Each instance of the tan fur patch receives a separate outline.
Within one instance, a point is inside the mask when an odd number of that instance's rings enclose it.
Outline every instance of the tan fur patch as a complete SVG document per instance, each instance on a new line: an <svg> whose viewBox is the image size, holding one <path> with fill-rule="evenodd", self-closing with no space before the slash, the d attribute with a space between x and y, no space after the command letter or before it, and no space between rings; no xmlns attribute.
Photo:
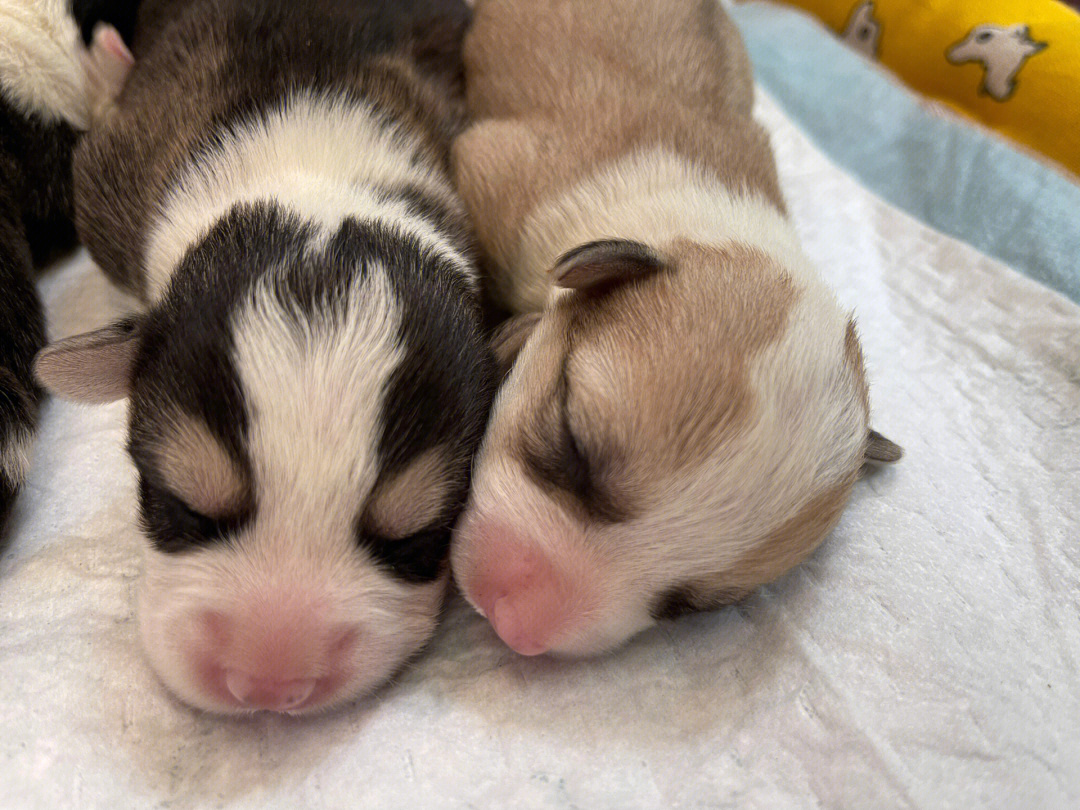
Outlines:
<svg viewBox="0 0 1080 810"><path fill-rule="evenodd" d="M528 403L528 411L499 420L500 424L518 426L515 433L491 437L517 458L558 452L564 416L568 419L577 445L585 452L598 494L619 512L632 513L646 495L659 497L654 483L700 465L754 414L755 399L748 377L753 357L781 336L798 296L797 288L768 255L742 244L718 248L683 242L673 248L670 268L597 297L569 293L545 315L538 343L543 344L543 357L530 357L521 384L527 387L505 404ZM605 365L600 372L591 364L596 357L621 358L617 366ZM563 367L570 392L564 409Z"/></svg>
<svg viewBox="0 0 1080 810"><path fill-rule="evenodd" d="M231 516L244 508L250 498L250 488L245 475L229 453L201 422L186 415L176 415L167 421L157 448L158 467L169 490L196 511L209 517L218 518Z"/></svg>
<svg viewBox="0 0 1080 810"><path fill-rule="evenodd" d="M370 499L365 516L366 528L380 535L390 537L404 537L429 527L446 511L446 501L455 477L443 448L436 447L425 451L403 470L377 485Z"/></svg>
<svg viewBox="0 0 1080 810"><path fill-rule="evenodd" d="M754 398L747 375L754 356L780 336L799 293L790 280L768 255L742 244L716 248L684 242L673 246L670 274L613 292L601 302L578 301L565 304L573 310L575 354L595 341L606 345L613 356L628 358L616 371L619 402L610 401L609 391L590 386L586 375L574 377L572 411L582 417L582 426L603 434L618 430L617 444L656 474L672 473L701 463L753 414Z"/></svg>
<svg viewBox="0 0 1080 810"><path fill-rule="evenodd" d="M849 498L858 473L857 467L836 484L814 497L794 515L755 544L753 550L741 559L737 565L722 576L726 588L747 592L774 580L806 558L825 538L838 521Z"/></svg>

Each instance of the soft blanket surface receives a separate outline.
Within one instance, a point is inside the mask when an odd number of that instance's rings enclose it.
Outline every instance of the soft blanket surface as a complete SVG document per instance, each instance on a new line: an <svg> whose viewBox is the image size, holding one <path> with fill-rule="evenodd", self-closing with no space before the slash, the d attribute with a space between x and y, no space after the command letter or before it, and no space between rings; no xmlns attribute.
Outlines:
<svg viewBox="0 0 1080 810"><path fill-rule="evenodd" d="M758 112L772 131L786 193L805 245L845 304L856 308L870 372L876 426L908 451L903 463L862 481L837 530L807 564L738 607L665 625L606 658L581 662L520 658L501 645L483 620L454 600L431 648L398 680L370 699L324 717L221 719L190 710L169 697L144 664L136 639L134 603L142 543L134 522L134 473L123 452L124 404L93 409L53 402L46 406L30 482L13 515L9 547L0 562L0 808L195 808L578 807L583 808L1080 807L1080 306L885 204L823 158L766 97ZM55 338L99 324L124 305L83 257L43 280Z"/></svg>

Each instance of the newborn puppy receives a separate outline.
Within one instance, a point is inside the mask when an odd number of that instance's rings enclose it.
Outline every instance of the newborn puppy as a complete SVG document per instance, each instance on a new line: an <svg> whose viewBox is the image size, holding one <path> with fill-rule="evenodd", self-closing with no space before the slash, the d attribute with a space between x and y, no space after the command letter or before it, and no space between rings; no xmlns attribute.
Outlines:
<svg viewBox="0 0 1080 810"><path fill-rule="evenodd" d="M40 395L32 373L34 355L45 345L44 317L34 284L34 271L76 243L72 222L71 153L79 133L87 125L88 109L82 69L79 62L79 28L106 19L122 26L134 18L136 0L74 0L70 8L67 0L5 0L0 5L0 531L26 473Z"/></svg>
<svg viewBox="0 0 1080 810"><path fill-rule="evenodd" d="M494 386L494 362L481 335L470 231L448 177L448 149L462 111L460 41L469 13L458 0L261 0L147 0L140 13L130 54L115 29L99 28L87 58L95 122L75 155L77 229L109 278L146 300L146 315L52 345L37 358L37 377L56 394L90 403L130 396L129 450L138 472L139 512L149 543L139 601L140 636L153 668L176 694L195 706L226 714L261 709L302 713L338 704L380 684L429 639L445 593L450 528L465 500L471 456L479 442Z"/></svg>
<svg viewBox="0 0 1080 810"><path fill-rule="evenodd" d="M522 653L588 654L611 648L659 620L736 601L804 559L835 525L866 459L896 460L900 450L868 429L868 393L855 326L801 251L786 211L766 133L751 118L753 84L748 59L732 24L714 0L479 0L465 50L468 102L476 123L454 143L455 178L494 267L492 284L501 301L519 315L502 331L497 351L508 359L521 350L499 394L474 472L473 490L453 542L451 568L463 593L510 646Z"/></svg>

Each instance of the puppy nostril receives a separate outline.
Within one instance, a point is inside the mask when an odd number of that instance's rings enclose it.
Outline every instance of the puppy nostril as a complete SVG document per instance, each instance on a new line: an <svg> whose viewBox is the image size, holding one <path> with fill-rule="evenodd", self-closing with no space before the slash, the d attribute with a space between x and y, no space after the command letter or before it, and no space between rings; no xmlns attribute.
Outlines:
<svg viewBox="0 0 1080 810"><path fill-rule="evenodd" d="M246 704L249 697L252 693L254 689L254 679L245 673L235 670L230 670L226 672L226 685L229 691L238 702L242 704Z"/></svg>
<svg viewBox="0 0 1080 810"><path fill-rule="evenodd" d="M299 679L288 681L275 681L255 678L239 670L227 670L225 678L226 687L239 704L252 708L276 711L285 711L303 704L310 696L315 689L316 679Z"/></svg>
<svg viewBox="0 0 1080 810"><path fill-rule="evenodd" d="M303 703L311 694L314 689L315 683L315 679L307 679L305 680L292 682L283 690L281 707L286 709L295 707Z"/></svg>

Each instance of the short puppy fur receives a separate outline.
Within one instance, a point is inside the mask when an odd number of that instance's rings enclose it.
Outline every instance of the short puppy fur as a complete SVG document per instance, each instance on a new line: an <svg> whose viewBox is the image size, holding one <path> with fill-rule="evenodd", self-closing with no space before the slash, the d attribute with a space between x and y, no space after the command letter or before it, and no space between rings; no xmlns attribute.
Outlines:
<svg viewBox="0 0 1080 810"><path fill-rule="evenodd" d="M476 466L473 489L452 548L452 568L461 590L508 644L522 653L586 654L610 649L660 619L731 603L782 574L807 556L836 524L866 458L894 457L899 449L870 431L868 391L855 325L802 252L788 218L766 132L751 118L753 87L749 61L734 27L716 0L478 0L465 52L468 104L476 122L455 142L453 157L456 180L491 262L494 294L518 316L503 327L498 349L512 368L503 383Z"/></svg>
<svg viewBox="0 0 1080 810"><path fill-rule="evenodd" d="M136 0L42 0L6 0L0 7L0 532L27 472L40 395L32 370L33 358L46 342L44 317L34 284L34 271L73 247L71 158L73 147L90 119L80 59L79 27L106 20L122 26L134 18Z"/></svg>
<svg viewBox="0 0 1080 810"><path fill-rule="evenodd" d="M462 119L461 37L468 21L468 8L453 0L264 0L146 0L129 51L115 30L98 29L88 56L94 121L74 160L78 232L106 275L147 302L146 315L50 347L38 358L37 375L55 393L92 403L130 396L129 450L139 474L140 515L149 543L138 608L142 641L153 668L176 694L195 706L228 714L263 709L298 713L333 706L378 686L425 643L434 627L448 579L449 530L465 500L471 458L481 436L493 388L494 362L481 334L470 228L448 176L448 149Z"/></svg>

